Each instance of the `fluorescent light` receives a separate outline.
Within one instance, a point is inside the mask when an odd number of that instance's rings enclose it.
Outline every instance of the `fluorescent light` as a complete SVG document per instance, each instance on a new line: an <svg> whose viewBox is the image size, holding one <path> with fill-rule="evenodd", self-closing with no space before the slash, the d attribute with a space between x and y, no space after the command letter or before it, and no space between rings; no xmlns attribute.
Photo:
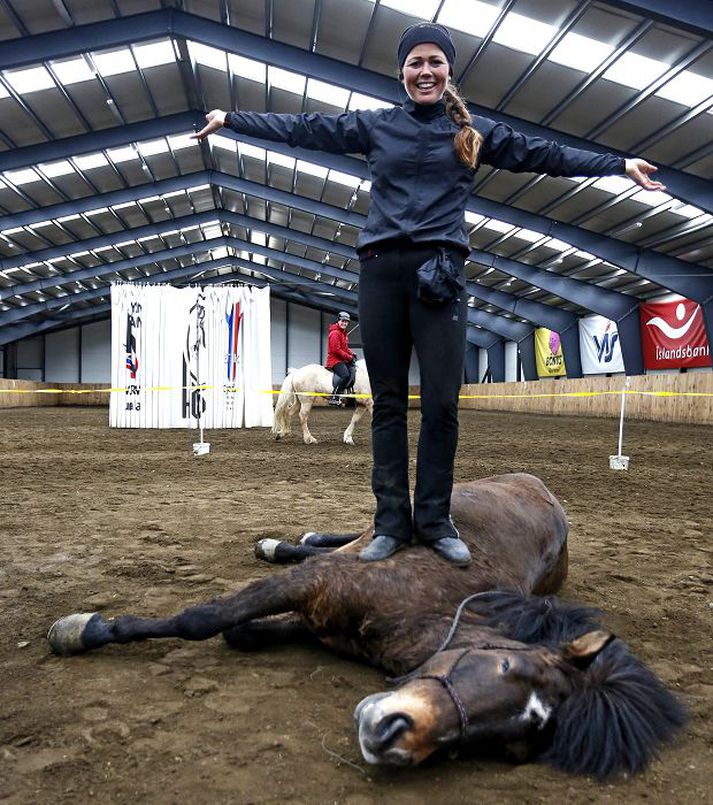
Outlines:
<svg viewBox="0 0 713 805"><path fill-rule="evenodd" d="M172 63L176 61L173 43L169 40L163 40L163 41L140 45L133 46L134 55L140 68L147 68Z"/></svg>
<svg viewBox="0 0 713 805"><path fill-rule="evenodd" d="M690 71L682 71L681 73L669 81L655 93L657 96L692 107L713 96L713 79L698 74Z"/></svg>
<svg viewBox="0 0 713 805"><path fill-rule="evenodd" d="M308 96L316 100L341 108L346 108L349 99L350 91L346 89L339 88L331 84L320 81L310 78L307 82L307 88L306 92Z"/></svg>
<svg viewBox="0 0 713 805"><path fill-rule="evenodd" d="M84 58L81 57L63 61L55 61L51 62L52 68L60 81L64 85L70 85L84 81L91 80L95 77Z"/></svg>
<svg viewBox="0 0 713 805"><path fill-rule="evenodd" d="M95 153L87 155L74 157L74 160L77 166L81 170L87 170L108 165L108 161L102 153Z"/></svg>
<svg viewBox="0 0 713 805"><path fill-rule="evenodd" d="M553 50L548 58L553 62L589 73L598 66L613 52L614 48L600 41L575 33L567 33Z"/></svg>
<svg viewBox="0 0 713 805"><path fill-rule="evenodd" d="M117 50L107 51L93 54L93 60L99 73L104 77L135 71L136 66L131 51L127 48Z"/></svg>
<svg viewBox="0 0 713 805"><path fill-rule="evenodd" d="M526 16L510 12L506 16L493 37L493 41L508 47L533 55L539 54L551 40L557 32L557 27L547 24Z"/></svg>
<svg viewBox="0 0 713 805"><path fill-rule="evenodd" d="M299 95L305 94L306 77L293 72L281 69L273 66L269 66L268 74L271 85Z"/></svg>
<svg viewBox="0 0 713 805"><path fill-rule="evenodd" d="M7 71L3 73L4 77L16 92L20 94L56 87L56 85L48 71L44 66L12 71Z"/></svg>
<svg viewBox="0 0 713 805"><path fill-rule="evenodd" d="M264 63L233 54L228 54L228 59L231 72L242 78L255 81L264 84L266 80L266 66Z"/></svg>
<svg viewBox="0 0 713 805"><path fill-rule="evenodd" d="M84 211L84 215L90 216L100 214L111 212L108 207L102 207L100 208L96 208Z"/></svg>
<svg viewBox="0 0 713 805"><path fill-rule="evenodd" d="M666 63L630 52L626 52L603 74L603 78L635 89L642 89L650 84L662 75L671 66Z"/></svg>
<svg viewBox="0 0 713 805"><path fill-rule="evenodd" d="M447 26L481 38L490 30L499 13L499 8L495 5L477 0L446 0L438 17L438 22Z"/></svg>

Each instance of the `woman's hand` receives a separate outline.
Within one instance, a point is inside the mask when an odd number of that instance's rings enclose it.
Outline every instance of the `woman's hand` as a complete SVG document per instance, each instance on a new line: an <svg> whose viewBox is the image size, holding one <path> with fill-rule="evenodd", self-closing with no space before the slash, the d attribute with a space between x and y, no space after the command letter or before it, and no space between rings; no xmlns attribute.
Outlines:
<svg viewBox="0 0 713 805"><path fill-rule="evenodd" d="M202 140L209 135L215 132L224 126L225 122L226 113L219 109L213 109L206 116L207 125L204 128L190 136L191 139Z"/></svg>
<svg viewBox="0 0 713 805"><path fill-rule="evenodd" d="M638 185L647 190L665 190L665 184L651 179L649 176L657 171L657 167L640 158L625 159L625 171L627 176Z"/></svg>

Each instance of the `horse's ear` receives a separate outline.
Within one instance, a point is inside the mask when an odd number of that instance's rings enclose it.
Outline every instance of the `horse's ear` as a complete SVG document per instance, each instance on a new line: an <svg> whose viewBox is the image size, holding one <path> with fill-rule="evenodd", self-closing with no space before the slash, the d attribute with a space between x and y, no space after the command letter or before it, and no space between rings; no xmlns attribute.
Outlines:
<svg viewBox="0 0 713 805"><path fill-rule="evenodd" d="M587 633L563 645L562 649L564 659L581 669L586 669L594 660L598 655L615 637L613 633L603 630L596 630Z"/></svg>

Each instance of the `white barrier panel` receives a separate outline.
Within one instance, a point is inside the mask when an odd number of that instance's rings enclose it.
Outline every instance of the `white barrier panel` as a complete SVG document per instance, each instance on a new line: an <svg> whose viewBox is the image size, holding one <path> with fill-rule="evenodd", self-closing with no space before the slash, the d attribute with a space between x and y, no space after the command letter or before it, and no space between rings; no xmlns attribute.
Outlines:
<svg viewBox="0 0 713 805"><path fill-rule="evenodd" d="M216 286L176 288L167 285L112 284L112 391L110 401L110 426L127 428L208 428L270 427L272 423L270 322L269 290L243 286Z"/></svg>

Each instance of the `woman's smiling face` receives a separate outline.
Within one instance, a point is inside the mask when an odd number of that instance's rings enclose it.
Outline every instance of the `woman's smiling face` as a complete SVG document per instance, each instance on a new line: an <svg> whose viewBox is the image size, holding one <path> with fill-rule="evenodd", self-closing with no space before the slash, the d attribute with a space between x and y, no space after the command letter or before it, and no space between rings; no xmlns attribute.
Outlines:
<svg viewBox="0 0 713 805"><path fill-rule="evenodd" d="M415 103L427 105L438 102L443 96L449 79L450 67L443 51L436 45L432 43L425 43L414 47L409 53L402 68L404 86L408 95Z"/></svg>

